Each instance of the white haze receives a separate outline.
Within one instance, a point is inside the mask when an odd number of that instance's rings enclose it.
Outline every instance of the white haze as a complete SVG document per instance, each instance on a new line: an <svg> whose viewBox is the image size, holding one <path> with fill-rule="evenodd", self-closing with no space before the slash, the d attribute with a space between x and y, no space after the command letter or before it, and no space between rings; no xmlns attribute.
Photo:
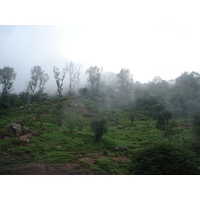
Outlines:
<svg viewBox="0 0 200 200"><path fill-rule="evenodd" d="M50 91L56 85L53 76L53 65L62 69L67 61L71 61L82 64L82 70L81 79L86 80L85 70L92 65L103 67L104 72L111 71L115 73L119 72L121 68L129 68L134 77L134 81L138 81L144 83L152 80L154 76L161 76L163 79L168 80L176 78L184 71L199 71L200 63L199 54L200 56L200 27L194 26L111 26L98 26L0 26L0 68L7 66L13 67L17 75L14 85L16 93L23 91L30 78L30 70L34 65L39 65L50 75L50 79L47 85Z"/></svg>

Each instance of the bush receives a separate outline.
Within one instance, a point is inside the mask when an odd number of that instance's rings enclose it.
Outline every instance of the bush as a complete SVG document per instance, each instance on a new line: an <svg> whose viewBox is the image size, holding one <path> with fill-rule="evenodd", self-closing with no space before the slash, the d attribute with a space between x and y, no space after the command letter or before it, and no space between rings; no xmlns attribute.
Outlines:
<svg viewBox="0 0 200 200"><path fill-rule="evenodd" d="M198 167L200 163L195 154L194 154L190 151L180 146L170 143L163 142L161 143L155 144L149 147L145 148L141 150L132 158L131 165L129 170L130 174L141 175L188 175L199 174L199 170Z"/></svg>
<svg viewBox="0 0 200 200"><path fill-rule="evenodd" d="M200 113L195 113L193 117L192 126L192 141L191 146L192 144L192 150L197 154L198 154L199 157L200 155Z"/></svg>
<svg viewBox="0 0 200 200"><path fill-rule="evenodd" d="M134 113L131 113L129 116L129 120L130 120L132 124L134 120L135 122L135 117Z"/></svg>
<svg viewBox="0 0 200 200"><path fill-rule="evenodd" d="M91 128L94 133L95 133L95 140L98 141L102 139L103 134L107 132L108 128L108 124L106 119L101 117L96 117L91 123Z"/></svg>

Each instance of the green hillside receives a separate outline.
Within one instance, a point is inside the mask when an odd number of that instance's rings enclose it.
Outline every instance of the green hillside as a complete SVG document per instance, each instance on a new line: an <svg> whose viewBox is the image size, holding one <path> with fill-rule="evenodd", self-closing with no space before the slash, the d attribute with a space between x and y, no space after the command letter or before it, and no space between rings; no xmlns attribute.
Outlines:
<svg viewBox="0 0 200 200"><path fill-rule="evenodd" d="M136 110L132 111L125 109L107 109L103 101L95 101L88 99L83 99L78 97L68 96L33 104L8 109L7 112L1 115L0 124L1 135L0 144L0 173L3 174L86 174L112 175L122 175L129 174L131 163L131 159L139 150L162 141L167 142L159 130L155 127L156 121L149 113ZM172 138L172 142L178 145L187 146L191 138L189 131L190 124L190 119L176 119L178 132ZM91 121L96 117L103 117L107 119L108 123L108 131L103 135L102 140L96 141L90 126ZM26 127L31 135L28 139L28 142L20 141L19 137L11 137L5 136L5 132L11 123L21 124L23 134L27 134ZM130 113L134 113L134 121L130 122Z"/></svg>

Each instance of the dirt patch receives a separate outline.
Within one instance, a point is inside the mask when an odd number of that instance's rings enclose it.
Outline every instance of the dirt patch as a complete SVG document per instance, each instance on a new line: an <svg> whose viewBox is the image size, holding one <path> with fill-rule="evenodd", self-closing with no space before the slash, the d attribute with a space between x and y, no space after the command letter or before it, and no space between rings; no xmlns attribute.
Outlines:
<svg viewBox="0 0 200 200"><path fill-rule="evenodd" d="M93 164L94 163L94 159L90 157L85 157L80 159L79 160L79 161L83 161L89 164Z"/></svg>
<svg viewBox="0 0 200 200"><path fill-rule="evenodd" d="M76 170L74 168L80 165L76 163L69 163L62 165L53 166L43 163L38 163L36 164L30 164L21 166L9 167L0 170L0 174L3 175L67 175L76 174L74 173ZM84 175L90 173L84 173L84 171L80 173L78 173Z"/></svg>
<svg viewBox="0 0 200 200"><path fill-rule="evenodd" d="M121 156L119 157L113 157L113 159L120 161L125 161L130 160L125 156Z"/></svg>

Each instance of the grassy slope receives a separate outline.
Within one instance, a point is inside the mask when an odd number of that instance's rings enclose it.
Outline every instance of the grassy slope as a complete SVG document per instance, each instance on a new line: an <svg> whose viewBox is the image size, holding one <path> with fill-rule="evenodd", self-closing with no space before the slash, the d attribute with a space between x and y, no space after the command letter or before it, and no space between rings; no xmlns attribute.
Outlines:
<svg viewBox="0 0 200 200"><path fill-rule="evenodd" d="M20 143L19 138L0 139L0 171L2 175L8 173L7 169L32 163L45 163L49 165L58 167L67 163L75 164L69 174L127 174L126 168L129 164L129 156L140 148L152 143L157 142L163 139L158 131L155 127L155 122L149 115L139 112L135 113L136 117L136 121L131 124L128 118L129 111L106 109L99 105L99 113L108 118L109 124L109 131L103 137L102 142L96 142L93 134L90 129L90 121L97 114L94 108L96 108L95 104L90 100L73 97L65 97L54 100L44 102L30 106L25 106L24 110L12 109L5 116L1 117L0 124L0 130L5 130L10 123L18 123L23 126L27 126L36 133L35 137L29 138L30 142L25 144ZM75 119L80 119L84 120L84 125L82 130L75 126L72 133L66 128L64 121L58 126L56 114L57 104L63 104L65 116L69 116ZM173 139L178 142L180 137L186 140L190 137L188 133L187 127L185 127L187 120L179 119L180 128L184 131ZM115 146L122 146L124 151L114 151ZM124 129L118 129L118 125L122 125Z"/></svg>

